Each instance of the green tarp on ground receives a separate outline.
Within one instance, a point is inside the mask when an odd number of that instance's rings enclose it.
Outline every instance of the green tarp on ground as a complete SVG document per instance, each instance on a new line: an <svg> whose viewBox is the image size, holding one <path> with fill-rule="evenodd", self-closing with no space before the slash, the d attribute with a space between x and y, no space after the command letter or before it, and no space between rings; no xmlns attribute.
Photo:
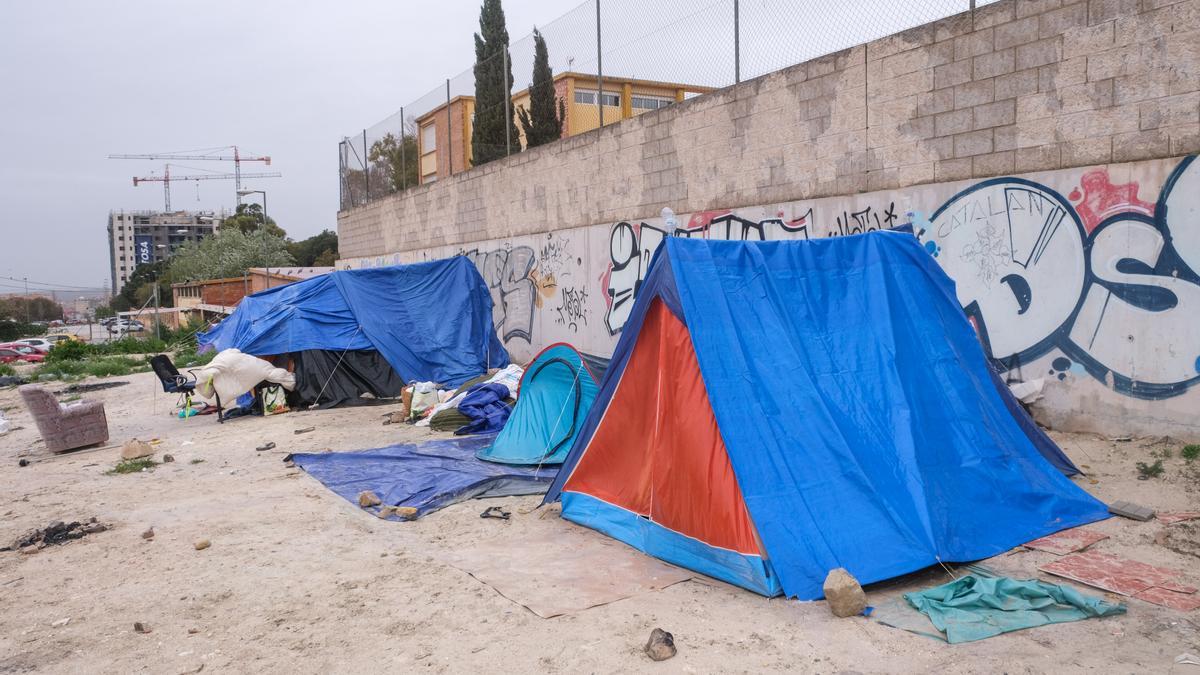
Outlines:
<svg viewBox="0 0 1200 675"><path fill-rule="evenodd" d="M970 642L1017 630L1055 623L1122 614L1126 612L1126 605L1110 603L1093 596L1085 595L1067 586L1050 584L1036 580L1019 580L1006 577L994 577L971 574L937 587L903 595L909 605L926 615L949 643Z"/></svg>

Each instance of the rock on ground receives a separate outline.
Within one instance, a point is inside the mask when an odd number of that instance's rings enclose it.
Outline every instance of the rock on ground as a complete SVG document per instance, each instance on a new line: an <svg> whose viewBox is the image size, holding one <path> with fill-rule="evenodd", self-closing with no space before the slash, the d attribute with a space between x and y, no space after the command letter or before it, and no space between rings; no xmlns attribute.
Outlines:
<svg viewBox="0 0 1200 675"><path fill-rule="evenodd" d="M155 451L149 443L133 438L126 442L123 446L121 452L122 459L127 460L136 459L153 455Z"/></svg>
<svg viewBox="0 0 1200 675"><path fill-rule="evenodd" d="M828 574L823 586L826 600L832 613L839 617L847 617L861 614L866 606L866 596L860 584L845 568L836 568Z"/></svg>
<svg viewBox="0 0 1200 675"><path fill-rule="evenodd" d="M662 661L670 658L676 655L677 651L674 643L672 634L659 628L655 628L651 633L649 639L644 648L645 653L654 661Z"/></svg>

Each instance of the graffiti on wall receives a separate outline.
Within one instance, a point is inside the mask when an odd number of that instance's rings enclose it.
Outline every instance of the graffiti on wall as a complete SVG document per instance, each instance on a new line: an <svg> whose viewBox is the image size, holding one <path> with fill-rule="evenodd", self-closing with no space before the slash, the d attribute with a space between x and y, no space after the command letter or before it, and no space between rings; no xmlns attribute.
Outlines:
<svg viewBox="0 0 1200 675"><path fill-rule="evenodd" d="M973 322L989 355L1009 370L1019 369L1056 349L1066 356L1055 358L1046 374L1063 378L1068 371L1084 371L1120 393L1153 400L1178 395L1200 380L1200 167L1193 156L1177 165L1153 204L1140 199L1138 182L1113 185L1106 169L1087 171L1066 198L1045 185L1018 178L998 178L977 183L953 196L926 221L914 224L919 238L956 283L959 301Z"/></svg>
<svg viewBox="0 0 1200 675"><path fill-rule="evenodd" d="M581 326L587 327L587 290L583 286L578 287L562 286L559 290L559 305L556 310L555 322L559 325L565 326L573 332L578 332Z"/></svg>
<svg viewBox="0 0 1200 675"><path fill-rule="evenodd" d="M532 341L534 312L544 296L553 294L555 283L553 275L544 276L537 273L534 249L528 246L516 246L483 251L477 249L460 251L459 254L469 257L476 266L487 285L492 296L495 327L498 335L505 341L517 338Z"/></svg>
<svg viewBox="0 0 1200 675"><path fill-rule="evenodd" d="M611 336L622 330L645 277L652 257L659 244L668 236L721 240L764 241L808 238L808 226L812 218L812 210L797 218L785 220L781 212L777 217L755 220L740 217L729 211L712 211L694 214L686 226L679 226L671 209L664 209L662 215L664 228L659 228L643 222L636 224L622 221L613 226L609 236L609 264L600 281L605 293L606 312L605 324Z"/></svg>

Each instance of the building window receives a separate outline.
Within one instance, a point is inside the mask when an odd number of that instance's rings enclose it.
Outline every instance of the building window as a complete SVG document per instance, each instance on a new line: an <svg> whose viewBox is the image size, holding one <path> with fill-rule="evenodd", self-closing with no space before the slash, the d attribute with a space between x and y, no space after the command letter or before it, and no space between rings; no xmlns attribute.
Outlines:
<svg viewBox="0 0 1200 675"><path fill-rule="evenodd" d="M422 146L422 153L428 153L436 151L436 127L432 126L421 128Z"/></svg>
<svg viewBox="0 0 1200 675"><path fill-rule="evenodd" d="M635 95L631 97L631 106L633 109L650 110L654 110L668 106L675 102L674 99L662 97L652 96Z"/></svg>
<svg viewBox="0 0 1200 675"><path fill-rule="evenodd" d="M576 89L574 95L575 103L596 105L596 90ZM621 105L620 95L616 93L604 92L601 97L603 105L617 107Z"/></svg>

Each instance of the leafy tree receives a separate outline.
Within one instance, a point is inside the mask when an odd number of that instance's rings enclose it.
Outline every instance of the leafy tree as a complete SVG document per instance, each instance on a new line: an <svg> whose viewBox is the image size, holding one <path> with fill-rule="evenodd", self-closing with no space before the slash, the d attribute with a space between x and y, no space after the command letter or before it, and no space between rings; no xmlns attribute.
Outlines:
<svg viewBox="0 0 1200 675"><path fill-rule="evenodd" d="M97 307L95 311L95 318L98 319L108 318L116 316L116 311L109 305Z"/></svg>
<svg viewBox="0 0 1200 675"><path fill-rule="evenodd" d="M170 280L177 282L236 277L242 276L252 267L277 267L294 265L294 261L287 249L287 241L260 227L247 233L236 227L222 227L218 234L195 241L185 242L176 252L170 262Z"/></svg>
<svg viewBox="0 0 1200 675"><path fill-rule="evenodd" d="M478 166L505 156L507 152L507 140L511 139L514 153L520 150L519 134L512 116L505 117L505 101L511 99L512 83L511 60L507 57L509 40L501 0L484 0L480 14L480 32L475 34L476 62L474 67L475 87L475 114L472 135L472 164Z"/></svg>
<svg viewBox="0 0 1200 675"><path fill-rule="evenodd" d="M140 307L151 297L156 279L160 289L160 304L167 307L171 306L170 282L166 277L169 262L164 260L138 265L119 292L110 303L110 307L116 312L127 311Z"/></svg>
<svg viewBox="0 0 1200 675"><path fill-rule="evenodd" d="M48 298L37 296L13 296L0 299L0 319L11 319L17 321L42 321L61 320L64 316L64 310L60 304Z"/></svg>
<svg viewBox="0 0 1200 675"><path fill-rule="evenodd" d="M321 233L300 241L286 243L287 249L297 265L303 267L326 266L332 266L338 257L338 241L336 232L324 229Z"/></svg>
<svg viewBox="0 0 1200 675"><path fill-rule="evenodd" d="M234 215L225 218L221 223L221 229L236 228L245 234L251 233L263 226L264 218L262 206L256 203L238 204ZM286 232L276 224L274 219L266 217L266 229L271 235L281 238L286 237Z"/></svg>
<svg viewBox="0 0 1200 675"><path fill-rule="evenodd" d="M533 34L535 43L535 52L531 86L529 91L530 97L530 107L527 111L523 105L518 111L519 120L524 131L527 149L560 139L562 135L562 127L565 116L565 105L562 99L556 97L552 70L549 65L548 50L543 36L535 29Z"/></svg>
<svg viewBox="0 0 1200 675"><path fill-rule="evenodd" d="M373 143L368 154L371 170L371 193L393 192L419 184L419 152L415 128L406 128L400 138L390 132Z"/></svg>

